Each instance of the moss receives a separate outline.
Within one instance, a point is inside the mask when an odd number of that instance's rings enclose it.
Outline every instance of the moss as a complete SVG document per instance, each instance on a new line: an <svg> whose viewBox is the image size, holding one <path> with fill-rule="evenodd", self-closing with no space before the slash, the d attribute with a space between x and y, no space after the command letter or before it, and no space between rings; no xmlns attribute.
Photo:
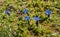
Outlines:
<svg viewBox="0 0 60 37"><path fill-rule="evenodd" d="M60 34L59 33L55 35L52 35L52 33L56 31L59 32L60 32L60 25L59 27L60 23L60 10L59 12L60 8L60 0L56 1L58 0L6 0L0 4L0 24L1 22L0 27L0 37L60 37ZM36 22L37 21L33 20L33 16L37 16L42 19L38 21L38 27L36 26ZM51 17L47 17L46 13L45 15L45 11L48 9L52 11L52 12L50 16ZM6 14L4 14L4 11L7 9L11 11L10 16L9 16ZM24 20L25 16L29 16L30 18L29 22ZM25 8L29 10L28 14L24 14L23 11ZM20 12L22 13L17 13ZM20 10L20 11L19 12L19 10ZM53 31L52 32L52 30L53 30Z"/></svg>

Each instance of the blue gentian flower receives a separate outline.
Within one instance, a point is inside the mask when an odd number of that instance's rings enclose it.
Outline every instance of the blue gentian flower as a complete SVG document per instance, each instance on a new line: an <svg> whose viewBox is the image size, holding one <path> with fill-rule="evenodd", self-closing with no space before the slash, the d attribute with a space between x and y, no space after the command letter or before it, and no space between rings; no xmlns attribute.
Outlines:
<svg viewBox="0 0 60 37"><path fill-rule="evenodd" d="M36 16L33 18L35 21L39 21L40 19L40 18Z"/></svg>
<svg viewBox="0 0 60 37"><path fill-rule="evenodd" d="M23 14L25 14L29 13L28 12L27 8L26 10L25 8L23 12L25 13Z"/></svg>
<svg viewBox="0 0 60 37"><path fill-rule="evenodd" d="M8 14L9 16L10 12L9 10L5 10L5 14Z"/></svg>
<svg viewBox="0 0 60 37"><path fill-rule="evenodd" d="M26 21L30 19L29 15L28 17L27 15L25 18Z"/></svg>
<svg viewBox="0 0 60 37"><path fill-rule="evenodd" d="M46 10L46 15L50 16L51 12L50 10Z"/></svg>

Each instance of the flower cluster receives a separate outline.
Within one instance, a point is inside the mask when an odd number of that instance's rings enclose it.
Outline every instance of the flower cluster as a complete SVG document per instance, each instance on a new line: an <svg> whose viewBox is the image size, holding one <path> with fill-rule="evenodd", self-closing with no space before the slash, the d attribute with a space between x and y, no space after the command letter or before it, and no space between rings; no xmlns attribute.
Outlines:
<svg viewBox="0 0 60 37"><path fill-rule="evenodd" d="M42 19L37 16L36 16L32 18L36 21L38 21ZM45 12L47 16L50 16L51 12L50 10L46 10L46 12ZM29 12L28 9L24 9L23 11L25 15L26 14ZM30 17L29 16L25 16L25 19L26 21L30 19ZM7 10L6 9L5 14L9 14L8 15L11 13L9 12L11 11Z"/></svg>

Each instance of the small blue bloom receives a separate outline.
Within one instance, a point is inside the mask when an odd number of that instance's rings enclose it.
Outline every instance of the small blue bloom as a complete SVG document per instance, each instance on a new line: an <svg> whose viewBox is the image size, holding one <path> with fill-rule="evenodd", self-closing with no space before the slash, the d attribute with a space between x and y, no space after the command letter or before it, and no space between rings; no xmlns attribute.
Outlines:
<svg viewBox="0 0 60 37"><path fill-rule="evenodd" d="M23 14L25 14L29 13L28 12L27 8L26 10L25 8L23 12L25 13Z"/></svg>
<svg viewBox="0 0 60 37"><path fill-rule="evenodd" d="M49 15L51 14L51 11L50 10L46 10L46 14Z"/></svg>
<svg viewBox="0 0 60 37"><path fill-rule="evenodd" d="M10 14L10 12L11 11L7 10L6 9L5 14Z"/></svg>
<svg viewBox="0 0 60 37"><path fill-rule="evenodd" d="M27 16L26 15L25 20L29 20L30 18L31 17Z"/></svg>
<svg viewBox="0 0 60 37"><path fill-rule="evenodd" d="M35 21L39 21L40 19L40 18L36 16L33 18Z"/></svg>

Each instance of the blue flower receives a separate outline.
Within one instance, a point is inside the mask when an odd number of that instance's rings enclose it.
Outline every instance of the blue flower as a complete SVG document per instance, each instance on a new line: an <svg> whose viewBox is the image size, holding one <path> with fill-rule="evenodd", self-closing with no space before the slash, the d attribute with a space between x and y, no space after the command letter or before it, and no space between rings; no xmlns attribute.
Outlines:
<svg viewBox="0 0 60 37"><path fill-rule="evenodd" d="M39 21L40 19L40 18L36 16L33 18L35 21Z"/></svg>
<svg viewBox="0 0 60 37"><path fill-rule="evenodd" d="M25 13L23 14L25 14L29 13L28 12L27 8L26 10L25 8L23 12Z"/></svg>
<svg viewBox="0 0 60 37"><path fill-rule="evenodd" d="M46 10L46 15L50 15L51 13L51 11L50 10Z"/></svg>
<svg viewBox="0 0 60 37"><path fill-rule="evenodd" d="M9 14L8 15L11 13L9 12L11 11L7 10L6 9L5 14Z"/></svg>
<svg viewBox="0 0 60 37"><path fill-rule="evenodd" d="M30 19L29 15L28 17L27 15L25 18L26 21Z"/></svg>

